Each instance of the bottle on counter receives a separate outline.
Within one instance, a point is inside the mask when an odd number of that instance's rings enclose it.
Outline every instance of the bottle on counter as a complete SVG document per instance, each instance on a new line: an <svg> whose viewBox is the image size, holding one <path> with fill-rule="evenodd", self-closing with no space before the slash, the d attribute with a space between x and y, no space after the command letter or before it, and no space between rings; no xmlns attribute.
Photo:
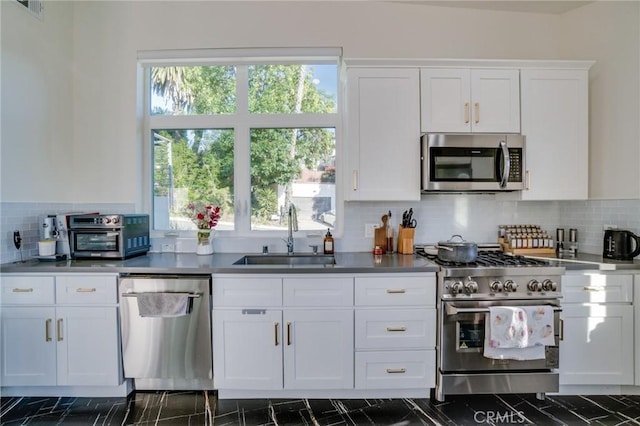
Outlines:
<svg viewBox="0 0 640 426"><path fill-rule="evenodd" d="M323 248L324 246L324 254L334 254L334 239L330 231L330 229L328 229L324 239Z"/></svg>

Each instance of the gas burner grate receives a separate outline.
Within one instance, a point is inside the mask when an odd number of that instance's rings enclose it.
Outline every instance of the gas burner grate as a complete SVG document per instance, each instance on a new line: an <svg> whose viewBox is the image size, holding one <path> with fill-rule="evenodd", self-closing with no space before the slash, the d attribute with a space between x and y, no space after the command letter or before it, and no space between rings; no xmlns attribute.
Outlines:
<svg viewBox="0 0 640 426"><path fill-rule="evenodd" d="M509 255L499 251L480 251L475 262L466 263L445 261L438 258L437 255L429 254L423 251L418 251L417 254L427 258L442 266L449 267L528 267L549 266L549 262L544 260L527 258L519 255Z"/></svg>

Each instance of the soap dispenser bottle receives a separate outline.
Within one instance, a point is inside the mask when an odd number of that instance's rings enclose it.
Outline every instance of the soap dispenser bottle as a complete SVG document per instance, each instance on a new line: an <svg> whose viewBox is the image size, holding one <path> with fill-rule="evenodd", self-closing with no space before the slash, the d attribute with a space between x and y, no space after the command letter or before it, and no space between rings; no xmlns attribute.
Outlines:
<svg viewBox="0 0 640 426"><path fill-rule="evenodd" d="M334 239L330 231L330 229L328 229L324 239L324 245L323 243L324 249L324 254L334 254Z"/></svg>

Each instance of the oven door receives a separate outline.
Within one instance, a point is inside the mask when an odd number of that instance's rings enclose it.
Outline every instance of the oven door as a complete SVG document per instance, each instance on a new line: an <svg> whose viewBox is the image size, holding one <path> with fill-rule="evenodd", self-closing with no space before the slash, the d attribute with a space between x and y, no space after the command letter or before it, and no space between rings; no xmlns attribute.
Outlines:
<svg viewBox="0 0 640 426"><path fill-rule="evenodd" d="M73 258L92 257L98 257L117 258L122 257L122 252L123 248L122 241L122 231L117 229L106 230L104 229L76 229L70 231L71 239L71 250Z"/></svg>
<svg viewBox="0 0 640 426"><path fill-rule="evenodd" d="M546 370L559 367L559 356L558 345L561 338L561 325L560 314L561 310L557 301L523 300L513 300L509 301L468 301L464 302L442 301L441 323L442 323L440 368L442 372L467 372L514 370ZM485 324L489 311L489 306L506 306L543 305L550 304L554 306L554 329L556 345L545 347L545 359L531 360L491 359L484 357Z"/></svg>

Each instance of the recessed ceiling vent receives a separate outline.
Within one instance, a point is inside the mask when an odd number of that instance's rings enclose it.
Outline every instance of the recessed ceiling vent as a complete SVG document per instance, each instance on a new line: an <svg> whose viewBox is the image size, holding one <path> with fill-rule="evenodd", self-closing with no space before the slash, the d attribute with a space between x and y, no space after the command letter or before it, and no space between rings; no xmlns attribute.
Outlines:
<svg viewBox="0 0 640 426"><path fill-rule="evenodd" d="M43 18L43 8L44 10L43 4L44 0L15 0L20 4L24 6L32 15L42 20Z"/></svg>

